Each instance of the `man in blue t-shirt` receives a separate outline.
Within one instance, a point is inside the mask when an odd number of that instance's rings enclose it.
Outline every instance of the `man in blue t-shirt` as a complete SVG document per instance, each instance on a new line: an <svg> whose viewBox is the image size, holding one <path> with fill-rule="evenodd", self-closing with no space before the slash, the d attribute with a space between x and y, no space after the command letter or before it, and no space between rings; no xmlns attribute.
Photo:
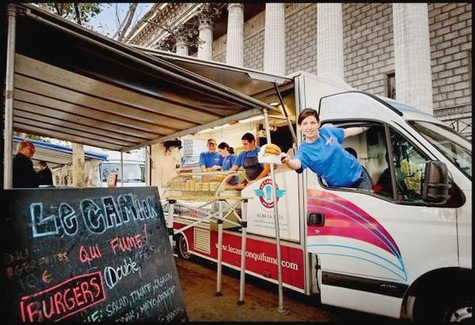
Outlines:
<svg viewBox="0 0 475 325"><path fill-rule="evenodd" d="M258 161L258 154L261 148L256 146L256 141L254 135L250 133L245 133L241 139L244 150L238 156L234 164L231 168L232 171L236 171L242 166L245 170L245 175L247 180L250 181L256 180L265 177L269 174L270 170L270 164L260 164Z"/></svg>
<svg viewBox="0 0 475 325"><path fill-rule="evenodd" d="M222 162L223 157L219 153L216 148L217 144L215 139L208 139L207 143L208 151L201 153L199 157L199 164L203 172L208 171L214 171L221 170Z"/></svg>

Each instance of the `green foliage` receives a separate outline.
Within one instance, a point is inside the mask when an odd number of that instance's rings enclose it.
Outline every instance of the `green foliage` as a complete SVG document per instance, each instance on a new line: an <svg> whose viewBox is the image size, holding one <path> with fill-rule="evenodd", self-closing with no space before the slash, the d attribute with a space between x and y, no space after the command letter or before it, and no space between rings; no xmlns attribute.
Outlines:
<svg viewBox="0 0 475 325"><path fill-rule="evenodd" d="M16 136L18 136L26 139L42 141L44 142L51 143L51 140L47 138L44 138L44 137L32 134L29 134L21 132L13 131L13 135Z"/></svg>
<svg viewBox="0 0 475 325"><path fill-rule="evenodd" d="M103 5L109 5L109 3L78 3L74 2L66 3L58 3L39 3L38 5L42 8L62 17L75 22L81 25L90 21L90 19L94 17L100 13Z"/></svg>

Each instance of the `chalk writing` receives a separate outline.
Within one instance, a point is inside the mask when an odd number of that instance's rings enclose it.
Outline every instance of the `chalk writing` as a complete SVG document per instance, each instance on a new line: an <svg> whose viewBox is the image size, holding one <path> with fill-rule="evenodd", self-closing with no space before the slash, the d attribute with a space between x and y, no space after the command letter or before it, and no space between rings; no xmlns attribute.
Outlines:
<svg viewBox="0 0 475 325"><path fill-rule="evenodd" d="M69 259L66 252L61 252L53 255L43 256L39 257L37 260L31 259L24 261L19 261L15 260L16 263L12 266L6 267L6 274L8 278L19 276L36 271L40 266L48 264L57 263L68 263Z"/></svg>
<svg viewBox="0 0 475 325"><path fill-rule="evenodd" d="M109 266L104 268L104 272L105 282L108 287L112 288L121 280L131 274L136 272L140 272L141 266L130 258L122 260L123 264L115 268Z"/></svg>
<svg viewBox="0 0 475 325"><path fill-rule="evenodd" d="M142 247L142 242L141 235L139 234L134 235L136 236L131 236L123 237L117 236L108 241L113 251L114 255L116 255L116 250L118 249L122 251L123 252L131 251L138 248Z"/></svg>
<svg viewBox="0 0 475 325"><path fill-rule="evenodd" d="M16 324L24 322L54 322L58 321L89 322L124 321L128 322L161 320L171 322L187 320L171 247L157 188L153 187L121 188L47 189L37 190L25 189L3 190L5 205L0 221L4 251L2 272L5 285L2 318L6 324Z"/></svg>
<svg viewBox="0 0 475 325"><path fill-rule="evenodd" d="M82 244L79 249L79 260L84 263L93 261L93 260L97 258L101 258L102 256L100 249L98 245L86 247Z"/></svg>
<svg viewBox="0 0 475 325"><path fill-rule="evenodd" d="M125 296L122 297L114 301L107 304L106 309L106 314L109 316L116 314L118 314L123 310L128 309L131 305L129 302L128 298Z"/></svg>
<svg viewBox="0 0 475 325"><path fill-rule="evenodd" d="M10 253L6 252L4 255L4 261L5 265L8 265L17 261L25 260L30 257L30 255L29 250L25 248L26 249L16 249L12 252Z"/></svg>
<svg viewBox="0 0 475 325"><path fill-rule="evenodd" d="M178 307L170 311L164 318L160 318L156 321L163 322L171 322L177 319L178 316L184 312L182 311L184 311L182 307Z"/></svg>
<svg viewBox="0 0 475 325"><path fill-rule="evenodd" d="M173 285L158 293L156 297L153 297L144 301L140 307L140 313L146 313L151 309L159 305L166 299L174 293L176 289L174 285Z"/></svg>
<svg viewBox="0 0 475 325"><path fill-rule="evenodd" d="M143 221L151 218L155 218L159 215L152 207L154 197L148 197L144 200L134 200L131 193L127 194L119 195L116 202L112 196L102 197L102 207L97 204L91 199L85 199L80 202L80 208L78 212L68 203L60 203L57 209L51 208L49 214L45 214L43 202L35 202L30 205L30 212L32 232L33 238L63 235L72 236L78 234L79 224L79 216L81 216L85 226L91 233L100 234L104 233L107 229L119 227L131 221Z"/></svg>
<svg viewBox="0 0 475 325"><path fill-rule="evenodd" d="M27 322L57 321L98 303L105 300L105 294L102 283L101 274L97 272L71 278L55 286L41 292L35 294L22 297L20 305L22 321Z"/></svg>
<svg viewBox="0 0 475 325"><path fill-rule="evenodd" d="M140 316L135 310L132 310L128 312L123 316L120 317L115 321L120 322L132 322L138 320L139 320Z"/></svg>
<svg viewBox="0 0 475 325"><path fill-rule="evenodd" d="M132 300L132 303L134 303L139 300L140 300L151 292L152 287L150 283L148 283L129 293Z"/></svg>
<svg viewBox="0 0 475 325"><path fill-rule="evenodd" d="M154 280L153 285L154 293L164 286L166 286L168 282L172 281L173 279L172 275L171 273L167 273L165 274L159 278Z"/></svg>
<svg viewBox="0 0 475 325"><path fill-rule="evenodd" d="M101 310L96 310L89 314L90 315L85 315L85 318L84 318L86 322L99 322L103 320L103 314Z"/></svg>

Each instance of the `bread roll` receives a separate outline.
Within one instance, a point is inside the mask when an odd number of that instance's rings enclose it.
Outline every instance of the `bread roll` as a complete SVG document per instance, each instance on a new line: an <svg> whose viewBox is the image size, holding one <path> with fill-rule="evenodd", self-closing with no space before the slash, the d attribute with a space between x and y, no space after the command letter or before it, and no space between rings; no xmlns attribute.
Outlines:
<svg viewBox="0 0 475 325"><path fill-rule="evenodd" d="M281 154L281 150L279 146L275 145L276 144L268 143L270 144L266 144L265 149L263 156L278 156Z"/></svg>

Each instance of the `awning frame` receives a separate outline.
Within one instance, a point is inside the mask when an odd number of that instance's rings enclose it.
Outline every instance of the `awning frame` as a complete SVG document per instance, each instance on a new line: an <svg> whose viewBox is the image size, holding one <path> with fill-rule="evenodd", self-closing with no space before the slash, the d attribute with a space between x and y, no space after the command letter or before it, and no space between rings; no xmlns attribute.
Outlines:
<svg viewBox="0 0 475 325"><path fill-rule="evenodd" d="M48 60L56 63L54 54L48 55L61 50L49 48L46 35L67 35L62 39L84 42L87 48L81 50L93 49L102 60L108 60L107 55L112 55L127 66L137 66L139 74L151 77L143 84L133 85L133 76L123 76L124 80L130 82L125 85L121 79L113 80L114 72L109 76L103 75L98 78L92 73L84 75L84 70L64 66L65 61L58 62L53 70L64 69L70 74L89 80L92 88L98 84L109 85L115 89L127 86L127 92L136 95L138 105L141 98L156 102L155 106L168 105L169 98L174 104L189 108L190 102L195 103L196 99L190 99L183 92L201 96L209 101L196 108L197 117L209 122L192 122L193 116L186 115L190 120L186 123L178 121L157 108L149 108L151 115L154 110L161 113L164 119L163 125L180 124L184 126L155 136L138 136L135 140L131 137L121 145L119 139L101 148L123 152L174 139L222 124L240 120L269 111L281 116L279 109L236 90L178 66L164 59L153 56L103 36L29 4L7 4L6 17L8 24L6 47L6 65L4 157L10 157L13 150L11 146L13 131L29 133L96 147L104 130L95 127L95 123L89 121L87 125L76 124L78 129L86 127L101 133L94 133L80 138L77 131L67 135L67 131L77 129L61 126L61 124L78 123L79 116L68 108L56 114L62 118L57 124L51 124L55 117L51 107L42 107L35 103L28 103L23 100L36 100L42 93L34 93L34 87L40 82L47 86L48 79L36 79L44 75L35 76L27 85L29 89L17 87L32 77L24 69L18 74L16 57L25 53L18 53L19 48L36 57L28 57L29 70L36 60L44 63L41 73L48 74L47 62L43 60L46 54ZM156 97L149 89L154 86L153 75L162 76L167 88L165 93L175 91L171 97ZM35 40L33 46L18 38L18 30L35 33L38 26L38 34L45 39ZM11 159L4 159L4 187L8 189L11 185ZM117 116L110 111L100 111L101 118L108 122ZM62 86L70 92L76 86L73 79L70 85L61 84L56 87L60 92ZM75 109L81 109L82 101L69 103ZM146 110L139 106L131 106L131 111L141 109ZM45 98L59 103L62 98ZM100 96L92 89L88 96ZM88 114L85 119L94 118L96 114ZM223 110L218 109L217 103L223 103ZM97 97L112 102L113 98ZM55 132L50 131L48 125L55 128ZM80 100L82 96L79 92L76 97ZM130 126L134 125L135 120L131 119ZM64 139L58 130L63 130ZM22 112L16 107L21 104ZM36 54L35 47L39 50L40 54ZM89 139L94 139L96 143L91 143ZM59 49L67 45L60 44ZM149 134L157 132L151 129ZM26 104L30 109L24 110ZM119 69L125 66L117 65ZM110 131L116 131L112 126Z"/></svg>

